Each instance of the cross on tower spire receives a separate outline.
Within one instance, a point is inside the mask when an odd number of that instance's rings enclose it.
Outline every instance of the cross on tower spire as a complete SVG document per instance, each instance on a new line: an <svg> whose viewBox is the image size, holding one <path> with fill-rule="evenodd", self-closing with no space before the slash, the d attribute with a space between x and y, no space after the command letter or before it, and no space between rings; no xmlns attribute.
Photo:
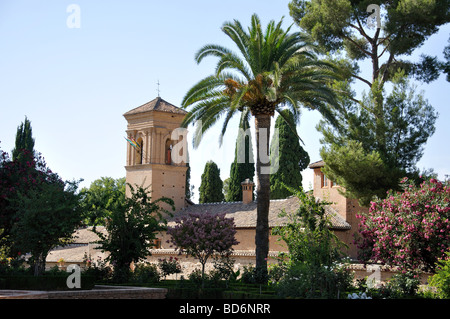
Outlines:
<svg viewBox="0 0 450 319"><path fill-rule="evenodd" d="M157 83L157 87L158 97L160 97L160 84L158 79Z"/></svg>

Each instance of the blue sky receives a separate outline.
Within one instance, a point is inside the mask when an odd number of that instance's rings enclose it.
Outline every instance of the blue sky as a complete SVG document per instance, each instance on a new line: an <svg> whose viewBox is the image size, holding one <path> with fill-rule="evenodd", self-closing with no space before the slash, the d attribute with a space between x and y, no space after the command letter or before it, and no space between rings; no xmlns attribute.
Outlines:
<svg viewBox="0 0 450 319"><path fill-rule="evenodd" d="M198 66L193 58L196 51L205 44L216 43L232 48L232 44L220 29L223 22L237 19L247 26L252 14L257 13L264 25L271 19L279 21L283 15L286 27L292 23L288 9L289 0L235 0L221 1L203 0L127 1L37 0L33 1L1 0L0 8L0 148L10 153L14 145L16 129L26 116L30 119L36 141L35 149L42 153L49 167L64 179L85 179L81 186L89 186L92 181L103 176L125 177L125 137L126 121L121 114L155 98L159 80L161 98L178 106L189 87L213 71L216 60L207 58ZM450 171L450 152L448 140L450 136L448 90L449 84L442 75L437 81L427 85L418 83L418 87L440 115L436 125L436 132L428 141L419 168L434 168L442 180ZM212 159L220 166L222 179L228 178L233 155L238 123L232 121L221 148L218 144L219 125L208 133L197 150L190 150L192 170L191 183L195 185L196 197L205 162ZM319 160L320 135L314 128L320 118L319 113L304 110L298 130L312 161ZM446 25L414 54L414 58L422 52L428 52L441 58L450 32L450 26ZM80 28L69 28L66 22L71 13L65 11L70 4L76 4L80 9ZM307 189L312 180L312 172L308 169L303 172L304 185Z"/></svg>

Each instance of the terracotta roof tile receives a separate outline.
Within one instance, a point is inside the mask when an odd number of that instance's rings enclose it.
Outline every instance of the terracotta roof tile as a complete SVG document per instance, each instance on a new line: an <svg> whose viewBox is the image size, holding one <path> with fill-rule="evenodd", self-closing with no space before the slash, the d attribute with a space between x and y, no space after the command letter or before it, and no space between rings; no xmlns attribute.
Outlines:
<svg viewBox="0 0 450 319"><path fill-rule="evenodd" d="M320 161L317 161L313 163L312 162L309 166L309 168L313 169L314 168L318 168L323 167L325 163L324 162L323 160L318 160Z"/></svg>
<svg viewBox="0 0 450 319"><path fill-rule="evenodd" d="M256 217L257 213L256 200L248 204L241 202L208 203L204 204L196 204L188 207L174 214L174 217L169 220L169 225L174 223L174 220L178 217L192 213L218 214L224 212L228 218L234 218L236 228L252 228L256 227ZM292 196L286 199L276 200L270 200L269 221L269 227L281 226L286 224L288 221L288 217L280 217L279 215L283 209L287 213L292 213L296 211L300 205L299 198ZM330 218L333 229L350 229L351 226L339 215L337 211L330 206L325 206L326 212Z"/></svg>
<svg viewBox="0 0 450 319"><path fill-rule="evenodd" d="M123 114L126 116L141 113L152 111L156 111L181 114L186 114L188 113L184 110L175 106L159 97L157 97L157 98L131 110Z"/></svg>

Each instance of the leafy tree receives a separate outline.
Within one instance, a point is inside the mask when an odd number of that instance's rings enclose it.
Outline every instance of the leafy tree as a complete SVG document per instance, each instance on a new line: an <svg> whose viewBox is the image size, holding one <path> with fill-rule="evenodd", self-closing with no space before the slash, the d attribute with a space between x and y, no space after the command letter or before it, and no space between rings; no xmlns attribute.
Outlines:
<svg viewBox="0 0 450 319"><path fill-rule="evenodd" d="M286 185L294 189L297 189L302 186L302 178L301 171L308 167L310 160L308 153L301 147L295 126L296 122L292 113L288 110L282 110L283 116L278 116L275 125L275 130L278 130L278 135L274 134L271 144L271 148L278 147L278 157L274 157L275 152L271 152L271 163L278 168L276 172L270 176L270 182L271 186L270 191L271 199L282 199L292 195L289 189L283 186Z"/></svg>
<svg viewBox="0 0 450 319"><path fill-rule="evenodd" d="M331 204L326 202L318 202L312 193L305 193L301 187L297 189L289 188L290 192L295 194L300 201L298 210L290 214L283 211L280 215L288 218L288 224L274 228L273 234L278 235L288 246L288 257L287 268L284 278L278 283L277 290L282 297L298 298L336 298L350 287L352 277L344 268L336 265L342 261L343 254L342 249L346 246L334 233L331 229L331 223L325 211L325 206Z"/></svg>
<svg viewBox="0 0 450 319"><path fill-rule="evenodd" d="M356 216L360 219L359 230L360 235L357 239L359 251L359 257L362 261L379 262L393 266L397 266L404 270L417 270L434 271L438 259L446 257L446 253L450 247L450 205L450 183L443 183L433 178L422 182L420 186L410 182L406 177L402 181L403 192L390 191L386 199L374 201L372 202L368 213Z"/></svg>
<svg viewBox="0 0 450 319"><path fill-rule="evenodd" d="M199 201L201 203L206 203L221 202L225 199L222 191L223 187L223 183L220 177L220 170L217 166L213 161L208 161L205 166L204 172L201 177L201 184L199 190L200 194Z"/></svg>
<svg viewBox="0 0 450 319"><path fill-rule="evenodd" d="M25 116L25 120L17 129L15 144L15 147L12 152L12 160L20 159L24 150L26 150L34 155L34 147L35 141L32 136L32 132L31 123Z"/></svg>
<svg viewBox="0 0 450 319"><path fill-rule="evenodd" d="M89 225L104 225L107 217L111 215L111 208L115 205L114 201L124 201L125 199L126 183L125 178L120 178L116 179L109 177L102 177L92 182L89 188L83 188L80 193L82 197L81 201L81 205L85 215L85 223Z"/></svg>
<svg viewBox="0 0 450 319"><path fill-rule="evenodd" d="M189 255L199 260L202 265L202 278L204 278L205 266L208 259L215 254L219 254L223 257L227 257L233 252L233 245L239 244L235 238L236 231L233 218L226 218L224 213L214 215L210 214L191 213L176 219L176 225L168 228L167 232L171 237L170 241L180 252L184 252Z"/></svg>
<svg viewBox="0 0 450 319"><path fill-rule="evenodd" d="M399 189L398 182L404 176L417 179L419 174L416 164L422 156L425 143L434 132L437 115L433 108L414 87L410 87L406 78L400 73L393 80L394 86L391 93L385 97L383 112L379 121L375 119L371 110L376 108L376 102L372 94L365 98L359 110L355 105L347 105L336 115L339 124L332 127L323 121L317 126L323 135L322 143L324 144L320 152L325 164L323 171L325 175L344 187L346 196L359 199L360 204L365 206L375 197L384 198L389 189ZM379 136L383 136L383 144L379 143Z"/></svg>
<svg viewBox="0 0 450 319"><path fill-rule="evenodd" d="M15 194L15 190L17 186L13 186L13 183L19 180L13 177L19 176L19 165L15 162L11 161L8 154L0 149L0 245L7 246L2 249L5 250L9 250L10 245L7 243L13 223L13 217L15 213L14 207L10 206L11 199Z"/></svg>
<svg viewBox="0 0 450 319"><path fill-rule="evenodd" d="M36 275L41 275L45 269L45 262L49 251L59 245L63 245L69 241L74 231L81 223L82 215L79 205L79 196L76 192L78 187L78 182L63 182L58 175L49 169L40 155L36 157L28 150L23 150L16 160L3 162L0 171L1 208L0 212L3 244L8 247L9 256L17 256L17 252L30 252L32 256L30 259Z"/></svg>
<svg viewBox="0 0 450 319"><path fill-rule="evenodd" d="M356 1L344 0L293 0L289 5L291 15L300 27L312 37L328 55L329 59L341 66L341 74L345 81L335 82L332 86L340 95L339 106L333 109L337 121L333 123L322 122L319 129L325 136L323 141L324 147L321 151L321 155L325 162L324 171L327 176L346 188L348 196L359 198L362 205L367 205L373 195L385 197L386 191L397 184L399 178L415 170L414 166L422 154L422 147L434 131L434 123L436 116L431 108L421 95L405 94L414 91L407 84L407 79L399 79L401 74L426 82L435 80L441 71L445 71L445 65L434 57L422 54L421 61L415 62L404 59L422 45L428 37L437 32L440 26L450 21L447 0L430 1L426 0L379 1L363 0ZM367 12L368 5L379 5L381 9L380 16L383 20L372 32L369 17L373 12ZM351 88L352 81L360 81L368 86L369 94L358 100ZM371 64L369 77L362 76L358 63L367 59ZM386 96L385 85L388 81L393 82L393 90L390 96ZM352 159L348 154L349 149L359 156ZM380 169L376 173L374 167Z"/></svg>
<svg viewBox="0 0 450 319"><path fill-rule="evenodd" d="M243 196L241 183L247 179L254 180L255 168L253 156L252 138L250 132L250 126L247 119L246 119L240 123L236 145L234 162L231 164L229 185L226 200L230 202L233 201L242 201Z"/></svg>
<svg viewBox="0 0 450 319"><path fill-rule="evenodd" d="M299 32L290 33L290 28L283 30L281 20L278 24L271 20L264 31L257 15L253 15L248 30L244 29L238 20L224 23L222 30L233 42L238 49L239 54L221 45L207 44L197 52L195 59L199 63L208 56L217 57L219 61L213 74L201 80L187 92L182 102L183 108L191 107L182 124L186 126L192 123L197 126L194 138L194 148L200 143L202 134L212 126L220 117L225 116L221 137L225 132L229 120L238 112L248 112L255 117L256 148L257 210L257 221L255 241L256 247L256 267L258 271L267 273L267 260L269 245L269 229L268 216L270 201L270 162L263 159L262 150L268 151L271 119L275 112L279 112L285 105L296 115L301 106L318 110L325 116L329 115L328 103L333 103L335 96L332 90L324 84L336 77L329 63L318 61L312 47Z"/></svg>
<svg viewBox="0 0 450 319"><path fill-rule="evenodd" d="M359 80L371 87L376 83L379 91L385 84L400 67L411 74L426 82L435 81L443 67L442 62L437 61L438 58L423 54L419 63L401 59L410 55L425 42L427 38L436 33L440 26L450 22L450 17L447 0L397 0L391 1L373 0L293 0L289 5L291 15L296 23L304 30L328 52L333 53L344 50L348 58L354 61L370 60L372 66L371 79L366 79L361 76L356 66L351 73L351 77ZM380 24L374 22L370 17L373 13L367 11L369 5L378 5L380 9Z"/></svg>
<svg viewBox="0 0 450 319"><path fill-rule="evenodd" d="M160 207L161 202L167 204L174 210L173 201L167 198L163 198L152 200L146 188L140 187L135 188L129 184L131 195L123 200L113 200L110 209L111 214L107 218L107 222L105 227L106 233L104 233L95 227L92 230L100 237L98 243L101 250L109 252L108 260L114 265L114 275L116 281L127 281L131 262L136 263L145 258L149 252L149 248L153 247L157 232L165 230L167 222L164 218L164 214L170 215L170 212ZM121 196L118 192L113 196Z"/></svg>
<svg viewBox="0 0 450 319"><path fill-rule="evenodd" d="M345 245L334 233L331 228L331 223L325 210L325 206L331 203L317 201L312 193L305 193L302 188L294 189L286 186L300 201L299 207L295 212L288 215L284 210L280 215L288 218L288 224L274 228L273 235L279 235L283 241L287 244L289 252L289 259L293 262L300 262L309 264L313 266L331 266L333 262L339 260L343 255L341 250Z"/></svg>
<svg viewBox="0 0 450 319"><path fill-rule="evenodd" d="M19 218L12 228L12 235L14 247L18 251L31 253L30 261L34 271L35 276L42 275L45 269L46 258L50 250L58 246L63 246L71 241L75 229L81 225L82 215L82 211L79 206L79 197L76 192L78 185L76 182L62 182L60 179L53 182L47 182L43 183L38 187L28 190L26 194L19 193L18 214Z"/></svg>

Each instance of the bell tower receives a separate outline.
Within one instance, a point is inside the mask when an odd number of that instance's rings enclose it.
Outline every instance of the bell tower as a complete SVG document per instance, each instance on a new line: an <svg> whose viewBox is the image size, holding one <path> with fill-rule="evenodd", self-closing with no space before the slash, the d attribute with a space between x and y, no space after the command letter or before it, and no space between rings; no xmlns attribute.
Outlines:
<svg viewBox="0 0 450 319"><path fill-rule="evenodd" d="M132 143L127 143L126 172L126 182L138 186L149 187L153 199L164 197L170 198L174 201L176 212L185 207L186 163L183 159L183 152L187 152L186 134L180 134L179 129L182 121L187 112L169 103L158 96L157 98L127 112L123 115L127 121L127 139ZM127 186L127 195L129 195L129 190Z"/></svg>

